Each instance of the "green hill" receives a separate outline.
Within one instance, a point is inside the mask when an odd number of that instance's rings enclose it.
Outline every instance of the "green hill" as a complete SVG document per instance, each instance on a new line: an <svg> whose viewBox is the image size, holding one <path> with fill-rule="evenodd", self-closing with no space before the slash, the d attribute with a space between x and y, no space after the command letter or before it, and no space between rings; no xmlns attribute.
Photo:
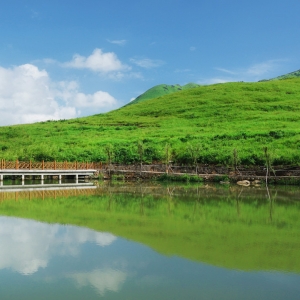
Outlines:
<svg viewBox="0 0 300 300"><path fill-rule="evenodd" d="M293 78L300 77L300 70L298 70L287 74L276 77L276 79L288 79Z"/></svg>
<svg viewBox="0 0 300 300"><path fill-rule="evenodd" d="M183 86L182 86L178 84L174 85L170 85L164 84L158 85L151 88L139 96L134 100L129 103L130 104L135 104L140 102L143 101L159 97L169 94L177 92L183 90L191 89L192 88L199 87L199 85L194 83L190 83Z"/></svg>
<svg viewBox="0 0 300 300"><path fill-rule="evenodd" d="M276 77L268 80L276 80L289 79L296 78L300 77L300 70L298 70L296 71L292 72ZM267 80L260 80L263 81L269 81Z"/></svg>
<svg viewBox="0 0 300 300"><path fill-rule="evenodd" d="M131 105L126 106L111 112L77 119L43 122L27 125L0 127L0 159L34 160L83 161L105 161L107 157L105 148L109 144L113 146L115 155L114 162L132 163L139 160L137 145L140 140L144 145L144 161L163 161L165 156L165 148L167 143L172 146L173 154L172 160L181 163L191 163L190 148L194 149L199 162L211 164L231 164L233 150L237 148L241 164L251 165L264 164L263 147L268 147L274 160L274 164L300 164L300 78L291 79L252 83L239 82L202 86L177 92Z"/></svg>

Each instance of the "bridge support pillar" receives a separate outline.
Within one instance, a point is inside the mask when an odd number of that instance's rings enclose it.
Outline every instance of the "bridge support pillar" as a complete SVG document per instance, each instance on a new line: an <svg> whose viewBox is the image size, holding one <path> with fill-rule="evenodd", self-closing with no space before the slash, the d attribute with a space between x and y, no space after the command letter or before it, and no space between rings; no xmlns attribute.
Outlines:
<svg viewBox="0 0 300 300"><path fill-rule="evenodd" d="M41 184L44 184L44 176L45 175L41 174Z"/></svg>
<svg viewBox="0 0 300 300"><path fill-rule="evenodd" d="M78 183L78 174L75 175L76 183L77 185Z"/></svg>
<svg viewBox="0 0 300 300"><path fill-rule="evenodd" d="M4 175L0 174L0 182L3 182L3 176Z"/></svg>
<svg viewBox="0 0 300 300"><path fill-rule="evenodd" d="M63 176L59 174L59 184L61 184L62 177Z"/></svg>

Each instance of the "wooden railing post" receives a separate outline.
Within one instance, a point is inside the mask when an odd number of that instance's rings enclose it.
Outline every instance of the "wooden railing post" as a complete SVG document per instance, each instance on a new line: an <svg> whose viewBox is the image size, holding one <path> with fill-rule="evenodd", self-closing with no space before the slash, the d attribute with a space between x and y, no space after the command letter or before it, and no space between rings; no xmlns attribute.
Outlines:
<svg viewBox="0 0 300 300"><path fill-rule="evenodd" d="M66 170L66 164L67 162L65 160L64 165L64 170Z"/></svg>
<svg viewBox="0 0 300 300"><path fill-rule="evenodd" d="M44 160L42 160L42 170L44 170L45 165L44 164Z"/></svg>
<svg viewBox="0 0 300 300"><path fill-rule="evenodd" d="M86 162L86 169L88 169L88 162Z"/></svg>
<svg viewBox="0 0 300 300"><path fill-rule="evenodd" d="M32 167L32 163L30 159L29 164L29 169L30 171Z"/></svg>
<svg viewBox="0 0 300 300"><path fill-rule="evenodd" d="M56 159L54 162L54 170L56 170Z"/></svg>
<svg viewBox="0 0 300 300"><path fill-rule="evenodd" d="M76 160L75 165L75 169L78 170L78 162Z"/></svg>
<svg viewBox="0 0 300 300"><path fill-rule="evenodd" d="M15 166L16 171L18 168L19 170L19 162L17 158Z"/></svg>

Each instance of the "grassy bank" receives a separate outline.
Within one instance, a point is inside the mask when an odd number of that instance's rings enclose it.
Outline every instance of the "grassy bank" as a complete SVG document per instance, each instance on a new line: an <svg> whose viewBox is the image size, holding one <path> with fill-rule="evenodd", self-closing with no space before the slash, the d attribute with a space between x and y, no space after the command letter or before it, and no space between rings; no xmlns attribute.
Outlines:
<svg viewBox="0 0 300 300"><path fill-rule="evenodd" d="M123 163L162 161L172 160L177 163L192 164L195 160L200 163L230 165L233 160L233 149L237 150L239 163L243 165L263 165L265 161L263 148L268 147L273 164L298 165L300 160L300 133L299 129L300 113L300 79L291 79L252 83L229 83L195 87L123 107L112 112L79 119L43 122L29 125L0 127L0 157L9 160L17 159L21 160L52 161L107 161L110 156L112 162Z"/></svg>

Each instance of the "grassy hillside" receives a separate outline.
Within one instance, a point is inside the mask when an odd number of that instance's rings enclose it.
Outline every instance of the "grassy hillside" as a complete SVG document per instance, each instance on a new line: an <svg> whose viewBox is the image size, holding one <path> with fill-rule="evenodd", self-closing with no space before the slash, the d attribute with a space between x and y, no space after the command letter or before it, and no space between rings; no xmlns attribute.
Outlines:
<svg viewBox="0 0 300 300"><path fill-rule="evenodd" d="M296 78L300 77L300 70L298 70L296 71L282 75L271 79L269 80L274 80L289 79ZM266 80L261 80L264 81L268 81Z"/></svg>
<svg viewBox="0 0 300 300"><path fill-rule="evenodd" d="M178 84L174 85L170 85L164 84L158 85L151 88L144 93L137 97L136 99L129 103L129 105L131 104L135 104L143 101L159 97L169 94L177 92L183 90L191 89L192 88L199 87L199 85L194 83L190 83L183 86L182 86Z"/></svg>
<svg viewBox="0 0 300 300"><path fill-rule="evenodd" d="M108 113L78 119L44 122L28 125L9 126L0 128L0 158L7 159L32 160L78 160L105 161L107 157L105 147L110 144L114 150L115 156L113 161L131 163L138 160L138 141L142 142L144 150L143 160L147 161L158 160L164 160L166 144L170 145L173 153L172 160L181 163L187 163L192 161L189 149L193 149L194 154L200 163L231 164L233 149L238 149L240 164L264 164L263 147L268 147L274 160L274 164L300 164L300 78L293 79L252 83L230 83L196 87L124 107Z"/></svg>

